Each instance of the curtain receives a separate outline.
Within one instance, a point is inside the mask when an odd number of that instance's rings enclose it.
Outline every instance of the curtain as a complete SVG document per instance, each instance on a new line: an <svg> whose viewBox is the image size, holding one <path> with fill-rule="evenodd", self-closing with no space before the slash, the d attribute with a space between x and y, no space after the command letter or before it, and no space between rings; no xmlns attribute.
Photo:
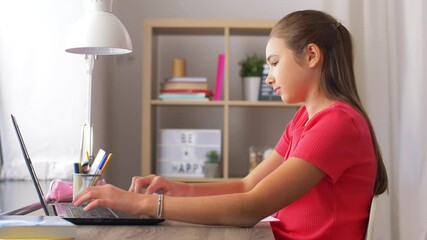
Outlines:
<svg viewBox="0 0 427 240"><path fill-rule="evenodd" d="M356 57L355 61L358 85L362 100L372 120L382 151L389 178L389 194L384 194L380 197L376 213L374 239L427 239L427 167L426 159L427 151L427 108L425 104L427 100L427 72L426 68L427 62L427 33L425 12L427 8L425 2L421 0L401 1L397 0L359 1L332 1L324 0L324 9L340 19L348 27L354 38L356 45Z"/></svg>
<svg viewBox="0 0 427 240"><path fill-rule="evenodd" d="M426 155L427 143L426 139L427 129L427 108L425 104L427 97L425 93L427 88L427 72L425 68L427 64L427 49L425 45L427 41L427 32L425 12L427 9L425 1L419 0L396 2L396 9L400 9L396 23L398 27L395 36L398 42L396 61L399 70L397 73L397 84L400 94L400 103L398 107L399 119L399 130L397 142L399 151L397 154L398 158L394 165L397 181L398 217L400 234L401 239L427 239L427 209L425 205L427 198L427 176Z"/></svg>
<svg viewBox="0 0 427 240"><path fill-rule="evenodd" d="M359 14L355 13L353 21L363 21L362 33L356 41L359 45L357 62L362 96L370 114L379 139L388 173L390 184L390 191L388 195L382 195L379 201L375 226L375 239L427 239L426 231L427 227L427 208L425 204L427 200L426 132L427 126L426 122L427 112L425 102L427 98L425 91L427 86L426 79L427 75L424 67L427 63L425 42L427 41L425 18L426 4L421 0L401 1L397 0L389 1L373 1L365 0Z"/></svg>
<svg viewBox="0 0 427 240"><path fill-rule="evenodd" d="M72 25L84 12L83 4L72 1L26 1L2 0L0 11L0 130L4 164L1 174L0 179L30 179L12 124L10 114L14 114L18 121L31 158L40 179L65 178L70 178L72 172L72 163L78 160L79 154L81 127L84 122L86 105L86 86L85 63L82 55L67 54L64 50L64 45L67 34Z"/></svg>

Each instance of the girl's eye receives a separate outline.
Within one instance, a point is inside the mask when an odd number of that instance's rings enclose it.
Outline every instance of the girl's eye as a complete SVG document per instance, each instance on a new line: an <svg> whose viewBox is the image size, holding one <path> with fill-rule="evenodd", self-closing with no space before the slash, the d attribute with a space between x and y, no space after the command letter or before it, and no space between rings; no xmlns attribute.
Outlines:
<svg viewBox="0 0 427 240"><path fill-rule="evenodd" d="M272 66L276 66L278 62L279 61L275 61L271 63Z"/></svg>

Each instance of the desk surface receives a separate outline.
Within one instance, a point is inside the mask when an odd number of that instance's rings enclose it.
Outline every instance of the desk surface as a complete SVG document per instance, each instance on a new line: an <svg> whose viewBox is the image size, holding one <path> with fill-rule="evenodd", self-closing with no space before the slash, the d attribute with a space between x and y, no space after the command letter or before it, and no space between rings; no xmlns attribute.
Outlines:
<svg viewBox="0 0 427 240"><path fill-rule="evenodd" d="M170 239L179 240L181 239L186 240L214 240L223 239L244 240L248 239L267 240L273 240L274 238L269 222L261 222L251 228L244 228L224 226L210 226L185 223L167 220L157 225L151 226L108 226L104 225L96 226L92 226L82 225L77 227L77 236L74 240L91 240L95 239L110 240L124 239L131 240L143 239L146 240ZM42 210L38 210L29 214L33 215L43 215Z"/></svg>
<svg viewBox="0 0 427 240"><path fill-rule="evenodd" d="M195 239L199 240L220 239L275 239L268 222L262 222L251 228L226 227L222 226L207 226L203 225L189 224L168 220L156 226L78 226L77 231L77 236L76 240L84 240L101 239L105 240L128 239L183 239L188 240ZM29 204L37 201L37 196L31 181L27 182L0 182L0 213L9 210L13 210L10 208L20 208ZM39 210L30 214L34 215L43 215L43 211ZM45 183L43 188L47 188L48 183Z"/></svg>
<svg viewBox="0 0 427 240"><path fill-rule="evenodd" d="M188 240L195 239L199 240L222 239L274 239L269 223L260 223L251 228L224 227L220 226L209 226L189 224L172 221L166 221L156 226L79 226L77 230L77 236L76 240L84 240L101 239L105 240L126 239L183 239Z"/></svg>

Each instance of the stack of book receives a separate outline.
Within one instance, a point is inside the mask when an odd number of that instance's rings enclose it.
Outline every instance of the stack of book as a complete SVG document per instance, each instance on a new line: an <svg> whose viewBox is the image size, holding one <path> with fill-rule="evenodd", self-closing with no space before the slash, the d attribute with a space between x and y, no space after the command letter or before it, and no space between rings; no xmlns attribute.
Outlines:
<svg viewBox="0 0 427 240"><path fill-rule="evenodd" d="M203 77L173 77L167 79L161 83L161 88L160 93L158 97L162 100L188 100L205 101L209 101L213 95L212 91L208 90L207 78Z"/></svg>
<svg viewBox="0 0 427 240"><path fill-rule="evenodd" d="M4 215L0 217L0 239L26 239L30 240L39 239L64 239L62 240L74 239L76 236L77 226L57 216L44 216L22 215Z"/></svg>

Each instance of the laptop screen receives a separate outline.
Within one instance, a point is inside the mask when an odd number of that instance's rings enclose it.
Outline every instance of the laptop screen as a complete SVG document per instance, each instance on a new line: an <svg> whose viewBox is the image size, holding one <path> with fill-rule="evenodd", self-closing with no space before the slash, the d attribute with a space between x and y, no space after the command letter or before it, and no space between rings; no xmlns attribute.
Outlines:
<svg viewBox="0 0 427 240"><path fill-rule="evenodd" d="M36 173L34 169L29 155L27 150L22 136L20 131L15 117L11 114L12 121L19 141L21 149L23 153L26 164L30 173L31 177L36 189L41 204L46 215L49 215L49 211L48 211L46 199L44 195L38 179Z"/></svg>

